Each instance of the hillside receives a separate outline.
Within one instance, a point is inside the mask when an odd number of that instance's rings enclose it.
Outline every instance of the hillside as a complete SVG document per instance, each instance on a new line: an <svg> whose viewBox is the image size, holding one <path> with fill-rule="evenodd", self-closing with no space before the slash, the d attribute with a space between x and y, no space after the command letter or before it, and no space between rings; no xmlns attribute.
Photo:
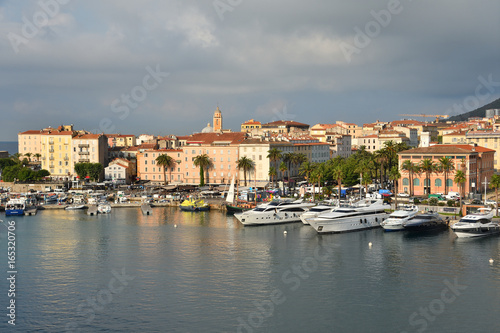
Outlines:
<svg viewBox="0 0 500 333"><path fill-rule="evenodd" d="M488 109L500 109L500 98L490 103L472 111L455 116L449 118L445 120L447 121L464 121L471 117L485 117L486 111Z"/></svg>

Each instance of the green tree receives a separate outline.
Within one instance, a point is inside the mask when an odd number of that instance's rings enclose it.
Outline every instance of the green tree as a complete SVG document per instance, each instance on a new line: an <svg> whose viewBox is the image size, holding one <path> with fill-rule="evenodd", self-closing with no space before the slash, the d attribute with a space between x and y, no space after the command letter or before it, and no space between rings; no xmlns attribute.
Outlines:
<svg viewBox="0 0 500 333"><path fill-rule="evenodd" d="M344 176L344 172L341 166L338 166L333 170L332 174L333 180L334 178L337 182L338 186L338 197L340 201L341 195L342 180Z"/></svg>
<svg viewBox="0 0 500 333"><path fill-rule="evenodd" d="M194 165L200 168L200 186L204 186L205 184L205 177L204 171L209 169L212 164L212 160L210 158L207 154L201 154L203 155L199 155L194 158Z"/></svg>
<svg viewBox="0 0 500 333"><path fill-rule="evenodd" d="M444 174L445 189L445 193L443 194L447 195L448 193L448 186L447 181L449 172L453 170L454 168L453 160L451 158L445 157L441 157L438 162L439 168Z"/></svg>
<svg viewBox="0 0 500 333"><path fill-rule="evenodd" d="M286 164L283 160L283 163L282 161L279 167L279 169L282 174L282 180L284 180L284 176L286 172L288 169Z"/></svg>
<svg viewBox="0 0 500 333"><path fill-rule="evenodd" d="M273 165L269 168L269 172L268 175L270 176L271 182L272 183L274 183L274 177L276 177L277 173L276 174L276 170Z"/></svg>
<svg viewBox="0 0 500 333"><path fill-rule="evenodd" d="M98 181L103 170L103 165L100 163L87 163L88 173L88 175L92 181Z"/></svg>
<svg viewBox="0 0 500 333"><path fill-rule="evenodd" d="M466 181L466 177L465 172L461 170L457 170L455 174L454 181L456 183L459 185L460 195L460 216L462 216L462 198L464 195L463 190L464 192L464 185Z"/></svg>
<svg viewBox="0 0 500 333"><path fill-rule="evenodd" d="M24 156L26 156L28 158L28 162L31 162L31 156L33 156L33 154L29 152L27 153L25 153Z"/></svg>
<svg viewBox="0 0 500 333"><path fill-rule="evenodd" d="M412 196L414 195L413 180L414 174L420 172L420 169L418 165L410 161L412 160L405 160L402 165L402 170L404 170L408 172L409 173L410 187L410 195Z"/></svg>
<svg viewBox="0 0 500 333"><path fill-rule="evenodd" d="M276 148L273 148L268 151L267 159L268 158L272 164L273 162L274 164L275 170L278 170L279 168L278 164L277 164L280 159L281 161L282 153L282 152Z"/></svg>
<svg viewBox="0 0 500 333"><path fill-rule="evenodd" d="M79 178L80 180L84 180L87 175L87 163L75 163L74 168L75 172Z"/></svg>
<svg viewBox="0 0 500 333"><path fill-rule="evenodd" d="M495 189L495 199L496 205L495 203L496 211L495 216L498 216L498 191L500 187L500 175L496 175L496 174L492 176L489 183L491 188ZM486 198L485 199L486 201Z"/></svg>
<svg viewBox="0 0 500 333"><path fill-rule="evenodd" d="M39 179L39 180L45 177L46 177L50 176L50 172L49 171L45 169L42 169L37 171L37 179Z"/></svg>
<svg viewBox="0 0 500 333"><path fill-rule="evenodd" d="M14 182L15 179L19 179L19 172L21 171L22 167L22 166L18 164L15 164L11 166L6 166L2 171L2 177L3 181L8 182Z"/></svg>
<svg viewBox="0 0 500 333"><path fill-rule="evenodd" d="M255 164L253 160L245 156L243 156L236 162L237 164L237 169L239 170L243 170L244 178L244 186L247 186L247 173L248 173L255 168Z"/></svg>
<svg viewBox="0 0 500 333"><path fill-rule="evenodd" d="M389 179L393 181L395 186L394 197L395 195L395 207L396 209L398 204L397 201L398 185L398 181L401 177L401 175L397 166L395 166L397 165L393 166L390 172Z"/></svg>
<svg viewBox="0 0 500 333"><path fill-rule="evenodd" d="M40 158L43 156L39 153L35 153L37 154L34 154L34 156L37 160L37 162L40 162Z"/></svg>
<svg viewBox="0 0 500 333"><path fill-rule="evenodd" d="M424 190L426 182L429 188L428 193L424 193L427 194L431 194L432 192L431 187L430 174L438 170L436 165L430 158L426 158L421 161L419 166L421 171L425 173L426 177L424 183Z"/></svg>
<svg viewBox="0 0 500 333"><path fill-rule="evenodd" d="M167 185L166 171L168 168L169 172L169 180L171 177L171 168L173 168L176 164L175 160L170 156L166 154L161 154L155 159L157 164L161 167L163 168L164 180L164 185Z"/></svg>

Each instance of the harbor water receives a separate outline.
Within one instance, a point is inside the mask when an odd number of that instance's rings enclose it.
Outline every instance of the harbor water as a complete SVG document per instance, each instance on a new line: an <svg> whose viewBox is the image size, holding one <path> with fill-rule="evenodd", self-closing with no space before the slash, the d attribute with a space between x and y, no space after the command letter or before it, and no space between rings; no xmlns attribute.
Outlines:
<svg viewBox="0 0 500 333"><path fill-rule="evenodd" d="M172 208L153 208L153 215L144 216L139 208L114 209L110 215L88 216L83 211L43 210L35 216L11 217L0 216L4 223L0 227L3 276L0 286L2 297L0 332L385 332L500 332L499 312L500 306L500 237L471 240L456 239L451 231L431 234L412 235L401 232L386 233L381 229L339 234L318 235L311 227L298 223L244 228L234 217L217 211L193 213ZM11 282L7 262L8 220L15 224L15 296L7 296ZM9 323L9 303L15 299L15 326Z"/></svg>

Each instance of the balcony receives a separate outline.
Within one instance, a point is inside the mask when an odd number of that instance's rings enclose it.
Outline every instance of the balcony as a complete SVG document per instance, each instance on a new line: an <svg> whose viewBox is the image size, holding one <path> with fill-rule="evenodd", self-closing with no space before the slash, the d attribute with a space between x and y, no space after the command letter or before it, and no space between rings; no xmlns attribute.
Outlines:
<svg viewBox="0 0 500 333"><path fill-rule="evenodd" d="M79 159L79 162L82 163L89 163L90 161L90 159Z"/></svg>
<svg viewBox="0 0 500 333"><path fill-rule="evenodd" d="M52 156L48 158L50 159L49 160L53 161L54 159L54 157Z"/></svg>
<svg viewBox="0 0 500 333"><path fill-rule="evenodd" d="M50 165L49 168L53 169L54 167L54 165Z"/></svg>
<svg viewBox="0 0 500 333"><path fill-rule="evenodd" d="M49 139L49 144L54 144L54 143L53 139Z"/></svg>
<svg viewBox="0 0 500 333"><path fill-rule="evenodd" d="M89 155L89 152L87 151L81 151L77 153L80 155Z"/></svg>
<svg viewBox="0 0 500 333"><path fill-rule="evenodd" d="M68 161L69 159L68 155L67 157L66 155L64 158L65 161Z"/></svg>
<svg viewBox="0 0 500 333"><path fill-rule="evenodd" d="M41 158L44 162L46 159L46 157L45 156Z"/></svg>
<svg viewBox="0 0 500 333"><path fill-rule="evenodd" d="M89 144L79 144L78 147L81 148L88 148L89 146Z"/></svg>
<svg viewBox="0 0 500 333"><path fill-rule="evenodd" d="M51 147L49 150L50 153L53 153L54 151L53 147L52 149Z"/></svg>

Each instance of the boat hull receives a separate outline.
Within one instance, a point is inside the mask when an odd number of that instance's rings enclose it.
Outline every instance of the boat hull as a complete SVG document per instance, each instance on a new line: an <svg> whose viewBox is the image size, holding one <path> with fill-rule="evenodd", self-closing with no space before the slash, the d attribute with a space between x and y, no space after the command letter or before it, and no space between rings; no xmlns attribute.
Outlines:
<svg viewBox="0 0 500 333"><path fill-rule="evenodd" d="M262 225L279 224L295 222L299 222L302 214L301 212L264 212L260 214L247 215L243 213L233 215L242 223L242 224L246 226L255 225Z"/></svg>
<svg viewBox="0 0 500 333"><path fill-rule="evenodd" d="M5 212L6 216L19 216L24 215L24 209L6 209Z"/></svg>
<svg viewBox="0 0 500 333"><path fill-rule="evenodd" d="M500 227L490 227L492 228L482 227L484 228L478 227L480 228L474 228L452 229L456 236L460 238L472 238L485 237L500 234Z"/></svg>
<svg viewBox="0 0 500 333"><path fill-rule="evenodd" d="M232 205L226 204L226 207L227 213L232 214L236 213L240 213L251 209L253 208L246 208L238 206L234 206Z"/></svg>
<svg viewBox="0 0 500 333"><path fill-rule="evenodd" d="M204 207L186 206L179 206L182 211L194 212L201 211L209 211L210 209L210 207L208 206Z"/></svg>
<svg viewBox="0 0 500 333"><path fill-rule="evenodd" d="M368 229L377 228L381 227L380 223L389 215L386 213L378 213L369 215L339 218L331 220L319 218L308 219L309 224L319 233L340 233L358 231Z"/></svg>
<svg viewBox="0 0 500 333"><path fill-rule="evenodd" d="M398 224L386 224L382 225L383 229L388 232L395 231L401 231L405 229L401 223Z"/></svg>

